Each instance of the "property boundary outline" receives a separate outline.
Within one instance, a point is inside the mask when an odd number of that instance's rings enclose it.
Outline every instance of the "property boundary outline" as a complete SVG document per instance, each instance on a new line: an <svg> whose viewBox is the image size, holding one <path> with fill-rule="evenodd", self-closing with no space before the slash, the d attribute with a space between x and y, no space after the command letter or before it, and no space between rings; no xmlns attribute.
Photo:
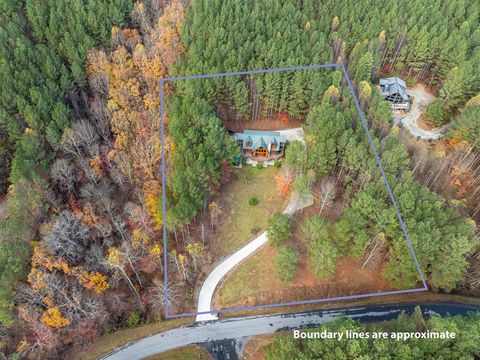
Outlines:
<svg viewBox="0 0 480 360"><path fill-rule="evenodd" d="M412 293L429 291L426 281L415 252L391 188L387 178L378 153L369 130L368 125L354 90L353 85L344 64L339 64L323 64L281 68L262 69L246 71L240 71L225 73L194 75L162 78L159 80L160 96L161 140L161 155L162 161L161 170L163 225L164 273L164 286L165 318L171 318L195 316L205 314L215 314L249 310L261 309L295 305L300 305L333 301L348 300L408 293ZM165 144L164 140L165 136L164 111L164 83L181 80L220 77L290 71L312 69L322 69L320 68L334 69L336 70L341 69L344 75L369 142L371 148L387 189L402 230L407 242L417 270L424 287L402 290L381 292L319 299L260 305L215 310L199 312L176 314L169 315L168 309L168 280L167 257L166 199L165 182Z"/></svg>

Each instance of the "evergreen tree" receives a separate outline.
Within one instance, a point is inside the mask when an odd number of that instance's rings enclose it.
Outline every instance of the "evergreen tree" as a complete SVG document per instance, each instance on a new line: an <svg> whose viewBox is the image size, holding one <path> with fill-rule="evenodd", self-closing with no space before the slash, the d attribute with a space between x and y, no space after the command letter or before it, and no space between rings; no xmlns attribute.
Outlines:
<svg viewBox="0 0 480 360"><path fill-rule="evenodd" d="M282 248L277 252L276 257L274 261L274 266L276 273L278 279L283 282L290 282L293 278L295 274L296 270L296 265L299 261L300 257L297 250L291 246L287 246Z"/></svg>
<svg viewBox="0 0 480 360"><path fill-rule="evenodd" d="M287 215L279 213L276 213L269 221L269 226L268 224L267 232L268 240L271 246L275 247L279 247L283 243L289 238L291 237L292 233L291 219Z"/></svg>

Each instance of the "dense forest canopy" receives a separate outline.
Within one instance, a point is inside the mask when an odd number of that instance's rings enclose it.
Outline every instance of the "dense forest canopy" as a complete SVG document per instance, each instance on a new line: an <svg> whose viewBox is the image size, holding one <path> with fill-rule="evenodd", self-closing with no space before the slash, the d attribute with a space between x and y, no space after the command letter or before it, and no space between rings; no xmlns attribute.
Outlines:
<svg viewBox="0 0 480 360"><path fill-rule="evenodd" d="M108 43L112 26L124 26L126 17L132 9L131 2L122 0L105 3L93 1L11 1L0 1L0 125L1 133L0 153L2 166L1 185L3 193L9 181L12 185L10 192L10 218L8 224L3 224L1 230L7 240L1 243L2 269L2 295L10 290L17 279L23 278L28 255L27 244L31 235L30 222L46 208L40 204L39 186L44 182L49 163L54 159L63 131L70 124L72 111L78 116L84 116L87 99L83 88L86 84L85 62L87 53L91 47ZM2 299L2 308L11 306Z"/></svg>
<svg viewBox="0 0 480 360"><path fill-rule="evenodd" d="M418 306L410 317L403 312L396 320L377 324L362 324L350 319L341 319L320 326L310 331L319 333L323 331L332 332L339 332L345 335L347 331L370 333L369 338L359 339L306 339L302 340L283 335L276 335L271 345L267 345L265 360L312 359L347 359L351 358L374 359L420 359L438 357L449 359L475 359L480 350L479 346L480 332L478 314L467 316L432 317L425 320ZM372 334L376 332L400 333L423 332L440 332L456 330L455 339L439 340L411 339L407 340L387 339L373 339Z"/></svg>
<svg viewBox="0 0 480 360"><path fill-rule="evenodd" d="M372 79L385 69L400 72L409 78L421 79L440 88L445 95L444 101L453 108L461 104L478 89L479 44L469 37L479 31L468 23L474 19L478 24L478 6L472 4L472 8L448 7L433 1L420 11L414 3L406 4L398 20L398 7L392 3L381 11L372 11L380 5L373 2L366 6L329 2L316 5L309 1L280 3L274 2L198 2L192 4L191 11L187 13L181 38L186 49L185 54L171 72L175 74L188 75L332 62L345 62L356 86L363 109L375 131L372 135L381 152L382 163L395 194L421 264L431 286L448 290L455 288L467 266L466 258L474 251L478 243L474 224L446 205L443 199L413 179L409 171L409 154L393 133L385 135L385 130L390 124L390 113L373 89ZM375 237L385 238L389 248L389 262L384 274L399 287L413 287L420 279L392 205L341 72L316 69L273 73L264 75L228 77L189 81L188 86L180 84L175 88L179 95L192 100L202 96L219 109L224 105L235 110L233 116L238 121L254 121L260 117L276 118L284 111L291 117L306 122L308 153L306 163L294 167L313 172L315 179L320 179L337 167L346 173L346 184L352 201L342 217L332 228L332 238L343 251L360 258ZM451 32L436 33L425 30L435 28L435 22L418 30L418 25L408 26L413 19L444 22L445 13L452 15L444 26L451 28ZM466 76L460 93L452 94L450 74L451 68L461 68ZM197 203L199 209L206 200L188 201L188 197L180 195L169 205ZM189 121L172 110L169 127L175 130L178 121ZM191 176L186 171L176 183L191 183ZM203 186L189 186L198 193L207 195ZM191 157L191 149L178 149L174 153L175 158L183 151ZM445 52L444 42L455 47L455 51ZM179 220L169 221L180 227L187 223ZM170 173L177 174L180 170L173 165ZM338 13L333 19L321 15ZM195 156L202 157L202 148ZM192 214L191 221L197 212L182 212ZM379 19L393 19L386 23ZM197 126L190 121L189 126Z"/></svg>
<svg viewBox="0 0 480 360"><path fill-rule="evenodd" d="M213 217L221 211L207 202L230 177L239 148L225 130L225 122L241 126L261 119L295 121L306 128L307 155L295 153L293 145L285 160L298 172L297 190L332 173L340 173L349 203L337 222L318 220L304 226L319 230L309 249L314 257L336 259L335 253L361 258L374 239L385 246L389 255L384 274L396 287L413 287L420 280L341 70L309 70L169 83L166 88L167 219L163 218L161 203L161 157L158 78L168 76L191 75L328 63L345 63L350 75L389 180L429 285L435 289L474 293L480 289L480 263L474 255L478 240L473 207L435 191L454 186L459 178L448 178L442 186L432 187L443 169L457 171L457 165L478 163L467 156L479 150L480 33L478 1L408 0L401 2L337 0L194 1L64 0L0 0L0 193L8 193L8 219L0 219L0 320L8 332L0 337L7 352L28 358L59 358L68 347L93 340L104 331L161 319L164 308L162 226L165 219L168 229L168 265L175 283L167 284L172 312L190 307L197 265L209 257L207 245L190 241L190 224L206 213ZM403 144L396 130L391 130L392 115L376 87L379 75L402 75L410 85L420 81L439 95L440 107L430 109L453 119L446 151L456 154L447 161L434 162L431 167ZM298 259L297 250L284 246L277 264L289 263L292 270ZM313 264L321 276L331 274L335 261L320 267ZM283 276L291 279L290 269Z"/></svg>

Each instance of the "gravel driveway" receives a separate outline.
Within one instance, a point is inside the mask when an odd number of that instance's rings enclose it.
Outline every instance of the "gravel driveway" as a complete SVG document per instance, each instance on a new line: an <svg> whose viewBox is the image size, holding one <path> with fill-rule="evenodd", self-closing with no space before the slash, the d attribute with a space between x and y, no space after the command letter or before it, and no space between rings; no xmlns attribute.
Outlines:
<svg viewBox="0 0 480 360"><path fill-rule="evenodd" d="M395 120L395 123L403 125L413 136L425 140L435 140L445 135L448 129L448 124L444 125L441 127L431 130L425 130L420 128L417 121L420 116L425 110L428 105L436 99L434 96L427 92L423 85L418 85L413 88L407 89L407 93L414 99L410 110L404 117L400 117Z"/></svg>

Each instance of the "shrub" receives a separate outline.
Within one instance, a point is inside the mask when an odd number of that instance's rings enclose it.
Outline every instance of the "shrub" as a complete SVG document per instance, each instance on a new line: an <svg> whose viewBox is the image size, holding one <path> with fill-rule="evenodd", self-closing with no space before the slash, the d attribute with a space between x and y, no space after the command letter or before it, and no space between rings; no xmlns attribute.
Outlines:
<svg viewBox="0 0 480 360"><path fill-rule="evenodd" d="M251 228L251 234L254 235L258 234L259 230L259 229L258 227L255 227Z"/></svg>
<svg viewBox="0 0 480 360"><path fill-rule="evenodd" d="M275 160L274 165L274 167L278 169L279 168L280 168L282 164L281 165L281 161L277 160Z"/></svg>
<svg viewBox="0 0 480 360"><path fill-rule="evenodd" d="M125 323L126 327L131 328L138 326L140 322L140 316L138 312L136 311L131 311L128 317L125 321Z"/></svg>
<svg viewBox="0 0 480 360"><path fill-rule="evenodd" d="M261 163L257 163L255 167L258 169L262 169L263 167L263 165Z"/></svg>
<svg viewBox="0 0 480 360"><path fill-rule="evenodd" d="M442 100L436 100L428 105L426 111L424 112L424 116L427 121L437 126L441 126L447 122L449 117Z"/></svg>
<svg viewBox="0 0 480 360"><path fill-rule="evenodd" d="M251 198L250 198L248 202L250 206L255 206L259 203L258 202L257 198L253 197Z"/></svg>

